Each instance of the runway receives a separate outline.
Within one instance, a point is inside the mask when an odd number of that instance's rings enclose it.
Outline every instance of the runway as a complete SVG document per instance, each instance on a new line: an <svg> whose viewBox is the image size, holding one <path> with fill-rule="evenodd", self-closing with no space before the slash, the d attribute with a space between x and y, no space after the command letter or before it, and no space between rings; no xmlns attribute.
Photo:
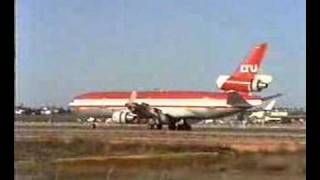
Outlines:
<svg viewBox="0 0 320 180"><path fill-rule="evenodd" d="M192 124L193 131L252 131L275 132L282 132L303 133L307 132L305 126L295 125L264 125L266 126L256 125L245 126L237 125L233 126L227 125L209 125ZM49 129L55 128L64 129L89 129L91 123L87 122L83 123L75 122L56 122L52 123L48 122L28 122L17 121L15 124L15 129L20 128L31 128L36 129L34 128ZM97 123L99 129L113 129L122 130L120 129L127 130L144 130L148 129L147 125L139 124L113 124ZM166 129L166 126L163 127Z"/></svg>
<svg viewBox="0 0 320 180"><path fill-rule="evenodd" d="M146 125L109 125L101 124L95 129L91 129L89 125L77 123L44 123L40 124L20 123L15 124L15 141L51 141L51 140L67 142L77 138L85 139L88 140L93 139L111 143L115 143L158 144L169 144L192 145L198 144L200 146L212 147L223 144L224 146L231 147L235 147L240 145L243 147L247 146L254 149L262 149L275 148L275 146L288 149L304 148L305 144L305 129L301 128L268 128L256 127L252 128L220 127L211 127L195 126L192 131L170 131L165 129L161 130L148 130Z"/></svg>

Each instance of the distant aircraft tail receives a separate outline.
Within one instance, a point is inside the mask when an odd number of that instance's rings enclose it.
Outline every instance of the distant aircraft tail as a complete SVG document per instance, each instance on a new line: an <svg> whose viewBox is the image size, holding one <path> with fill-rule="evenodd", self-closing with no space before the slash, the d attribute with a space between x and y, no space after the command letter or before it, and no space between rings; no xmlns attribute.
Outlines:
<svg viewBox="0 0 320 180"><path fill-rule="evenodd" d="M270 101L268 105L263 109L266 111L271 111L273 108L276 102L276 100L271 100L273 101Z"/></svg>
<svg viewBox="0 0 320 180"><path fill-rule="evenodd" d="M218 77L217 82L217 86L221 89L227 91L233 90L233 91L250 93L248 92L259 92L263 89L267 88L269 83L273 80L271 75L258 74L263 60L267 51L268 47L267 43L263 43L254 48L250 54L239 66L231 76L227 75L222 75Z"/></svg>

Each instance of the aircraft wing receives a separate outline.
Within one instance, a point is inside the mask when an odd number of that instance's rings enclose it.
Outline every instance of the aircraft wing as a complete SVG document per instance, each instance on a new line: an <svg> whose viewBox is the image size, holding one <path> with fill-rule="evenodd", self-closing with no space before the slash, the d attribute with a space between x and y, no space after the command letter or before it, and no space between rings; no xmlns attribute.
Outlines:
<svg viewBox="0 0 320 180"><path fill-rule="evenodd" d="M156 108L152 108L149 104L143 103L139 103L135 102L135 101L137 97L137 92L135 91L133 91L130 96L129 99L128 104L127 102L126 106L130 112L131 112L142 118L155 118L158 114L160 111L160 110Z"/></svg>

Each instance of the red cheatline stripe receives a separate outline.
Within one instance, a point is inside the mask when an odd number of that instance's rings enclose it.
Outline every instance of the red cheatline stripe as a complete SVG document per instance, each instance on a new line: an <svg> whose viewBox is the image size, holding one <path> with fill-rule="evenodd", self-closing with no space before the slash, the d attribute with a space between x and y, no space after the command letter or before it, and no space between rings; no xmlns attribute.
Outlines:
<svg viewBox="0 0 320 180"><path fill-rule="evenodd" d="M228 107L226 106L171 106L165 105L167 106L152 106L150 107L159 108L167 107L182 108L219 108ZM125 106L122 106L118 105L120 106L115 105L109 106L103 106L91 105L93 106L87 105L83 105L85 106L80 105L78 106L70 106L73 107L79 107L77 108L86 107L101 108L117 108L121 107L126 108Z"/></svg>
<svg viewBox="0 0 320 180"><path fill-rule="evenodd" d="M227 93L219 92L206 92L198 91L166 91L144 91L142 92L137 92L137 99L184 99L205 98L220 99L224 99L227 97ZM91 92L93 93L88 93L75 97L75 99L124 99L128 99L130 96L131 92ZM244 98L252 97L253 96L243 95Z"/></svg>

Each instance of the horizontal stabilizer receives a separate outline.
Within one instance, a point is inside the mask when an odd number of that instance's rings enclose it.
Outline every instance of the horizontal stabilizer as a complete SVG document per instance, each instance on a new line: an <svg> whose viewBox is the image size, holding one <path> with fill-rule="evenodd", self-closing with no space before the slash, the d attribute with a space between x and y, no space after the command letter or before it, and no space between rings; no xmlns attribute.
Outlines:
<svg viewBox="0 0 320 180"><path fill-rule="evenodd" d="M232 106L235 107L246 108L253 107L242 97L241 96L241 95L236 92L232 92L228 93L228 95L227 104Z"/></svg>
<svg viewBox="0 0 320 180"><path fill-rule="evenodd" d="M273 95L261 98L261 100L265 101L276 98L283 95L284 94L279 93L274 95Z"/></svg>

